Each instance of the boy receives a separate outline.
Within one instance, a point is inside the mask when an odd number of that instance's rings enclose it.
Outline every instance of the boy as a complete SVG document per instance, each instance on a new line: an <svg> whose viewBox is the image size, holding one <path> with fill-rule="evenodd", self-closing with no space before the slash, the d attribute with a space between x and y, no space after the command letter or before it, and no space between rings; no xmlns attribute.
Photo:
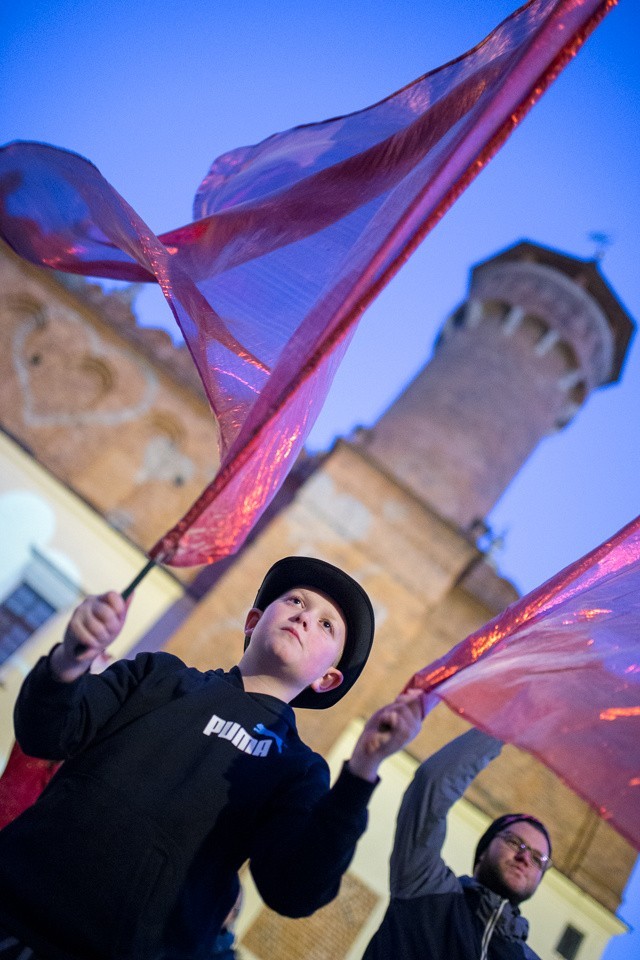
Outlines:
<svg viewBox="0 0 640 960"><path fill-rule="evenodd" d="M336 702L354 683L365 664L373 641L374 621L370 600L360 586L340 569L316 559L289 556L269 569L245 622L245 655L229 673L190 669L170 653L141 654L133 661L120 661L98 676L88 675L89 664L115 639L124 622L127 606L116 592L84 601L73 615L62 643L38 663L25 682L16 707L16 733L26 753L66 761L36 804L0 833L0 947L18 956L81 960L173 960L204 957L237 895L237 871L247 859L260 893L271 908L290 916L305 916L334 898L366 822L366 807L381 761L416 736L421 718L420 694L407 694L372 716L334 787L329 791L327 765L299 739L291 704L319 709Z"/></svg>

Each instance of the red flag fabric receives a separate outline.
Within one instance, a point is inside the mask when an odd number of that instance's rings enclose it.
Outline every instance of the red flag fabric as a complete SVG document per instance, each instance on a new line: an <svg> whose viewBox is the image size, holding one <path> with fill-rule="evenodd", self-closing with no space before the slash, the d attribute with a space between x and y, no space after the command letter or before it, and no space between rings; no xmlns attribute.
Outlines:
<svg viewBox="0 0 640 960"><path fill-rule="evenodd" d="M23 753L18 744L14 743L4 770L0 776L0 830L6 826L35 802L60 766L60 762L30 757Z"/></svg>
<svg viewBox="0 0 640 960"><path fill-rule="evenodd" d="M219 559L237 549L281 485L319 411L336 368L365 308L508 136L617 0L530 0L469 53L423 77L374 106L353 114L278 134L255 146L235 150L216 160L196 194L193 223L157 237L86 159L42 144L15 143L0 151L0 233L17 252L36 263L79 274L158 283L175 315L200 374L219 424L221 467L215 479L180 522L151 551L152 558L175 565L195 565Z"/></svg>
<svg viewBox="0 0 640 960"><path fill-rule="evenodd" d="M617 535L508 608L503 613L411 679L409 685L424 689L429 706L438 697L475 725L536 755L631 843L640 850L640 516Z"/></svg>

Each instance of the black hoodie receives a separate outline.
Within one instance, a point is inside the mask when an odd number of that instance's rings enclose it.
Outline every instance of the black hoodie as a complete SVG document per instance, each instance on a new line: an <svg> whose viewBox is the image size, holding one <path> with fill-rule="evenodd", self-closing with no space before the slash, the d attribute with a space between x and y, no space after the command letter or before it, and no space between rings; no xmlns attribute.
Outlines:
<svg viewBox="0 0 640 960"><path fill-rule="evenodd" d="M86 675L69 685L55 680L44 657L25 681L16 708L16 734L26 754L66 761L34 806L0 832L0 924L44 957L54 960L172 960L205 957L236 895L238 870L247 859L263 900L276 911L289 916L306 916L335 897L366 822L366 805L374 786L344 770L330 791L326 762L300 741L291 707L272 696L245 693L239 670L202 672L188 667L171 654L156 653L117 663L98 676Z"/></svg>

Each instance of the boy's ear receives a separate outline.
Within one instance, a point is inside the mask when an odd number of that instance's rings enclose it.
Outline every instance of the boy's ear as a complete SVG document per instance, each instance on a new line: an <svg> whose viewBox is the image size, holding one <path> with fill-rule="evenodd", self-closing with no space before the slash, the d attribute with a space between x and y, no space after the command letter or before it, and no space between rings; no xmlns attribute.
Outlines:
<svg viewBox="0 0 640 960"><path fill-rule="evenodd" d="M245 622L244 631L245 636L251 636L252 633L259 620L261 619L263 612L256 607L252 607L247 614Z"/></svg>
<svg viewBox="0 0 640 960"><path fill-rule="evenodd" d="M342 672L335 667L331 666L323 676L313 681L309 686L317 693L321 693L328 692L336 688L342 684L344 678Z"/></svg>

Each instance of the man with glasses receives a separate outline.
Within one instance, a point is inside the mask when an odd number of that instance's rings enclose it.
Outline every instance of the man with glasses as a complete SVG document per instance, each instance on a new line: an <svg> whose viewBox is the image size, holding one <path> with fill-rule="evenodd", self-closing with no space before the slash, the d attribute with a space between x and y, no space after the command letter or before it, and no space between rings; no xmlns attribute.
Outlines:
<svg viewBox="0 0 640 960"><path fill-rule="evenodd" d="M503 743L473 728L436 753L418 768L400 808L390 867L391 900L383 921L367 948L363 960L386 960L390 957L400 957L404 960L539 960L526 943L528 924L517 907L534 893L551 862L551 841L545 825L526 812L501 816L491 824L480 839L475 852L472 876L457 877L442 859L441 852L445 837L447 812L481 770L499 753Z"/></svg>

